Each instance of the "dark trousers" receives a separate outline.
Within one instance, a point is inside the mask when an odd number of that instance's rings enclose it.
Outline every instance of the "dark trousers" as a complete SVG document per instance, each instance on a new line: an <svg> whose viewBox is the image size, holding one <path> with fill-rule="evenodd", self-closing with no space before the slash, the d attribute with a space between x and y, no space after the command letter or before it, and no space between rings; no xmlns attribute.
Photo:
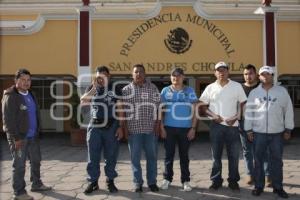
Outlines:
<svg viewBox="0 0 300 200"><path fill-rule="evenodd" d="M15 148L15 142L13 141L9 141L9 145L11 154L13 159L12 166L12 185L14 192L16 196L26 193L25 187L26 185L24 178L25 174L26 163L26 159L29 158L30 162L31 170L30 179L32 183L32 187L38 187L42 185L42 183L40 179L40 175L41 157L39 139L35 138L31 139L24 139L23 142L21 149L17 150Z"/></svg>
<svg viewBox="0 0 300 200"><path fill-rule="evenodd" d="M244 161L246 169L246 174L251 176L254 177L254 151L253 142L250 142L248 139L247 133L245 131L241 131L240 134L241 141L243 153ZM270 154L268 148L266 152L265 151L264 162L264 168L265 176L270 176L270 164L269 166L270 160Z"/></svg>
<svg viewBox="0 0 300 200"><path fill-rule="evenodd" d="M174 173L173 168L173 164L176 144L178 144L179 155L180 161L181 177L181 181L182 183L191 181L190 180L189 161L189 156L188 154L189 150L190 142L187 137L187 134L189 130L189 128L184 128L170 127L166 126L165 128L167 133L167 136L164 142L165 150L165 170L163 174L164 178L165 179L171 182L172 182Z"/></svg>
<svg viewBox="0 0 300 200"><path fill-rule="evenodd" d="M282 189L283 185L282 186L283 178L283 163L282 159L283 149L283 142L282 133L272 134L258 133L254 133L254 141L255 165L254 169L255 183L255 188L264 188L265 184L265 174L264 169L265 153L269 148L270 158L270 175L272 182L273 187L276 189Z"/></svg>
<svg viewBox="0 0 300 200"><path fill-rule="evenodd" d="M240 143L240 139L238 127L233 127L227 126L213 122L212 121L210 128L210 138L212 147L212 151L213 165L211 174L210 179L214 182L219 183L223 183L222 174L222 156L224 144L225 144L227 152L228 162L228 169L229 173L228 178L228 182L237 182L240 180L239 169L238 170L239 164Z"/></svg>
<svg viewBox="0 0 300 200"><path fill-rule="evenodd" d="M118 154L119 150L119 142L115 135L118 125L117 120L111 127L107 129L97 128L91 125L88 127L87 136L88 158L87 170L88 176L88 182L95 182L99 180L100 174L100 163L102 151L103 150L105 162L104 170L106 175L108 179L112 180L117 177L116 167Z"/></svg>
<svg viewBox="0 0 300 200"><path fill-rule="evenodd" d="M246 131L244 131L244 121L242 120L243 121L239 121L240 134L241 144L242 144L243 156L246 170L246 174L251 176L254 177L254 146L252 141L251 143L248 139L248 137ZM269 150L268 150L265 152L266 156L265 154L264 168L265 176L270 176L270 164L269 166L270 161Z"/></svg>

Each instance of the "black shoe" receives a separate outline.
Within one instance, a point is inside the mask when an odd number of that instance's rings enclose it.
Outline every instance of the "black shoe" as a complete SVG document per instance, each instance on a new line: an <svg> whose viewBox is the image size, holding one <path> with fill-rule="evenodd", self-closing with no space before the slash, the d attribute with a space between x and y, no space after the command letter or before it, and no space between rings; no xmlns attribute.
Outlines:
<svg viewBox="0 0 300 200"><path fill-rule="evenodd" d="M114 193L118 192L118 188L115 186L114 181L115 180L106 180L107 186L108 189L110 193Z"/></svg>
<svg viewBox="0 0 300 200"><path fill-rule="evenodd" d="M135 192L138 193L139 193L143 192L143 188L141 184L139 187L138 185L135 189Z"/></svg>
<svg viewBox="0 0 300 200"><path fill-rule="evenodd" d="M213 189L216 190L220 188L221 186L222 188L222 182L218 183L220 182L213 182L211 186L210 185L209 189Z"/></svg>
<svg viewBox="0 0 300 200"><path fill-rule="evenodd" d="M252 190L252 195L256 196L260 196L263 191L263 189L259 188L254 188L256 189Z"/></svg>
<svg viewBox="0 0 300 200"><path fill-rule="evenodd" d="M236 182L229 182L228 187L232 190L240 190L239 184Z"/></svg>
<svg viewBox="0 0 300 200"><path fill-rule="evenodd" d="M273 189L273 193L278 194L279 197L284 198L289 198L288 194L282 189Z"/></svg>
<svg viewBox="0 0 300 200"><path fill-rule="evenodd" d="M89 194L93 192L94 191L99 189L98 183L97 182L93 182L91 183L87 186L87 187L84 192L85 194Z"/></svg>
<svg viewBox="0 0 300 200"><path fill-rule="evenodd" d="M155 184L151 184L153 185L149 185L150 190L153 192L158 192L159 190L158 186Z"/></svg>

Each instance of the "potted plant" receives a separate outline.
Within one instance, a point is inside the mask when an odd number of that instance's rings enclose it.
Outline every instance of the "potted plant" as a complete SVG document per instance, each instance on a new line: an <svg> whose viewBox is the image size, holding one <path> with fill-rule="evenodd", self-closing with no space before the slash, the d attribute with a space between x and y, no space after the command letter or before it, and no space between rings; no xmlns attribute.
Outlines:
<svg viewBox="0 0 300 200"><path fill-rule="evenodd" d="M83 116L82 115L80 107L80 101L76 86L74 84L73 94L71 98L70 97L70 102L72 106L72 115L70 123L71 127L70 129L70 133L71 145L74 146L82 146L86 145L86 130L85 128L80 126L80 123L82 123Z"/></svg>

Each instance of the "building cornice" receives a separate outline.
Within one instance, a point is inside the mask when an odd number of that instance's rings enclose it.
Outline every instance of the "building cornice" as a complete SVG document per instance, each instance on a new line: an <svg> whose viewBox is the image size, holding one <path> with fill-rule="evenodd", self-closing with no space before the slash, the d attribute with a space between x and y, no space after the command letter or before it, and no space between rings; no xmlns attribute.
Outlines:
<svg viewBox="0 0 300 200"><path fill-rule="evenodd" d="M92 15L92 19L114 19L118 20L123 19L129 19L135 20L148 19L152 18L156 16L160 13L162 6L162 5L158 0L157 2L153 2L137 3L133 5L132 3L125 3L120 5L119 3L111 3L103 5L99 4L95 4L91 3L90 5L94 8Z"/></svg>
<svg viewBox="0 0 300 200"><path fill-rule="evenodd" d="M261 17L254 14L254 11L261 6L260 1L254 0L187 0L183 1L175 0L149 0L145 1L139 0L91 0L90 6L94 8L94 14L96 19L106 18L107 19L142 19L154 17L159 13L162 7L173 6L192 6L197 14L208 19L226 19L224 20L233 19L260 19ZM72 15L76 13L78 9L82 4L81 0L64 0L60 1L54 0L22 0L2 0L0 4L0 13L3 15L30 14L50 15L48 14L63 16ZM278 20L300 20L300 0L273 0L272 7L278 8L277 17Z"/></svg>
<svg viewBox="0 0 300 200"><path fill-rule="evenodd" d="M263 19L263 16L254 14L254 12L257 8L261 7L260 1L255 0L216 0L212 1L206 0L197 0L193 6L196 13L201 16L208 19L215 20L236 20L259 19ZM284 1L280 0L276 0L272 2L272 7L277 10L276 14L277 16L277 20L289 21L292 20L300 21L300 0L288 0Z"/></svg>
<svg viewBox="0 0 300 200"><path fill-rule="evenodd" d="M158 0L140 1L136 0L110 1L100 1L92 0L89 9L91 12L91 19L98 20L104 19L107 20L134 20L149 19L158 15L163 7L178 6L192 6L196 13L202 17L211 20L263 20L263 15L258 15L254 14L254 11L261 6L260 1L255 0L188 0L184 1L168 0ZM39 31L43 26L46 20L77 20L79 11L83 8L81 0L63 0L65 1L46 0L42 1L34 0L20 1L22 0L2 0L0 4L0 13L5 16L16 15L31 15L35 14L39 17L35 20L29 21L20 21L12 20L10 25L8 21L0 21L0 35L23 35L32 34ZM276 19L280 21L300 21L300 0L274 0L272 6L276 11ZM12 26L13 22L16 26Z"/></svg>

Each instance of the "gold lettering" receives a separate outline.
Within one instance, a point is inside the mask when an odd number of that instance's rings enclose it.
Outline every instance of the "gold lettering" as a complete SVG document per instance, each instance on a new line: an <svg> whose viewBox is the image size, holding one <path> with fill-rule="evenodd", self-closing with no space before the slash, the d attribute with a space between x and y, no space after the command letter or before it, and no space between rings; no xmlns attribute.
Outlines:
<svg viewBox="0 0 300 200"><path fill-rule="evenodd" d="M162 22L162 20L160 14L158 17L154 17L154 21L155 21L157 25L159 21L160 25Z"/></svg>
<svg viewBox="0 0 300 200"><path fill-rule="evenodd" d="M147 20L147 24L148 24L150 28L153 28L155 25L153 20L151 19L149 20Z"/></svg>
<svg viewBox="0 0 300 200"><path fill-rule="evenodd" d="M180 21L181 22L182 21L180 15L177 13L175 16L175 20L173 21Z"/></svg>
<svg viewBox="0 0 300 200"><path fill-rule="evenodd" d="M120 54L125 56L128 57L128 51L127 51L123 49L121 49Z"/></svg>
<svg viewBox="0 0 300 200"><path fill-rule="evenodd" d="M205 23L203 24L203 28L206 28L209 32L210 30L210 29L212 25L213 24L210 24L208 20L205 20Z"/></svg>
<svg viewBox="0 0 300 200"><path fill-rule="evenodd" d="M140 26L140 28L143 30L144 34L147 30L148 32L149 26L147 23L142 23Z"/></svg>
<svg viewBox="0 0 300 200"><path fill-rule="evenodd" d="M212 34L217 38L221 37L219 36L222 35L223 34L224 35L222 31L218 28L217 28L213 30ZM219 33L220 35L218 35Z"/></svg>
<svg viewBox="0 0 300 200"><path fill-rule="evenodd" d="M153 63L147 63L147 67L148 71L155 71L155 64Z"/></svg>
<svg viewBox="0 0 300 200"><path fill-rule="evenodd" d="M166 69L169 73L172 69L173 67L173 64L171 63L167 63Z"/></svg>
<svg viewBox="0 0 300 200"><path fill-rule="evenodd" d="M199 17L194 15L192 18L190 14L188 14L187 19L186 21L189 22L191 22L195 24L196 22L196 18L197 18Z"/></svg>
<svg viewBox="0 0 300 200"><path fill-rule="evenodd" d="M162 21L165 23L169 21L170 21L171 15L170 17L170 13L165 13L167 14L163 14L162 17Z"/></svg>

